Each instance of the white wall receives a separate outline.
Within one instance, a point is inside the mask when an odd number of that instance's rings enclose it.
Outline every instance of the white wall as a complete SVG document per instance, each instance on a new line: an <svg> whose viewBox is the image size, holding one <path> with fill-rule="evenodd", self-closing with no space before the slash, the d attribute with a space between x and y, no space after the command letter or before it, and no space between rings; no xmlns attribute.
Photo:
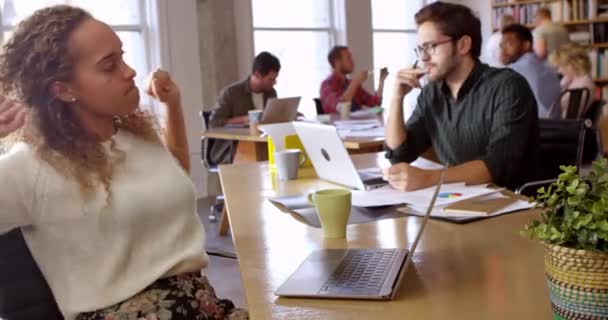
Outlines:
<svg viewBox="0 0 608 320"><path fill-rule="evenodd" d="M199 112L202 108L203 100L198 35L198 20L195 0L158 0L159 29L157 34L160 42L161 51L160 58L160 66L170 72L175 82L180 86L190 152L191 168L191 177L197 188L198 196L205 196L207 192L206 187L206 178L205 170L201 164L200 135L202 128Z"/></svg>
<svg viewBox="0 0 608 320"><path fill-rule="evenodd" d="M371 2L368 0L333 0L333 7L334 14L333 23L336 30L334 44L344 45L348 45L356 62L357 69L371 69L373 66L372 51L371 16ZM246 76L250 73L251 65L255 53L254 49L251 6L251 0L233 0L234 4L234 10L235 26L237 42L237 61L239 77L242 78ZM364 85L371 90L373 83L373 79L369 78Z"/></svg>
<svg viewBox="0 0 608 320"><path fill-rule="evenodd" d="M492 25L491 2L493 1L487 0L456 0L451 2L460 3L469 7L477 14L481 21L483 42L484 46L489 37L492 33Z"/></svg>
<svg viewBox="0 0 608 320"><path fill-rule="evenodd" d="M345 30L346 36L346 43L353 55L357 70L373 70L373 47L372 32L371 1L345 1L346 6L344 7L346 28ZM364 85L368 91L373 91L373 77L368 77Z"/></svg>

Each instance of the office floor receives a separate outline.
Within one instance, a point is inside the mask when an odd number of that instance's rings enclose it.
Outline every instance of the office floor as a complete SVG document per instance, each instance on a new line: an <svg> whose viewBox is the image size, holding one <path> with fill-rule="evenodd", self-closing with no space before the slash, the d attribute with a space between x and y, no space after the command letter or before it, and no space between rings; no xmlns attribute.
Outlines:
<svg viewBox="0 0 608 320"><path fill-rule="evenodd" d="M247 308L239 271L238 260L210 255L210 259L209 264L205 271L210 282L216 290L216 294L221 298L227 298L233 301L238 307ZM220 237L217 232L217 222L211 223L208 218L212 201L210 198L198 199L199 215L205 227L207 243L206 244L207 249L217 249L234 252L234 248L230 234L226 236Z"/></svg>

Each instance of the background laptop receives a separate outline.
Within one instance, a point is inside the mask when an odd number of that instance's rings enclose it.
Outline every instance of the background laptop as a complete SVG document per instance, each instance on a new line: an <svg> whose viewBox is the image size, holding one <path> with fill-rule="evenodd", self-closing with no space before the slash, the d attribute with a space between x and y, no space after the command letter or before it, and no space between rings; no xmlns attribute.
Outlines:
<svg viewBox="0 0 608 320"><path fill-rule="evenodd" d="M261 123L266 124L286 122L290 122L296 120L298 112L297 111L301 97L291 97L289 98L272 98L268 100L265 108L263 113Z"/></svg>
<svg viewBox="0 0 608 320"><path fill-rule="evenodd" d="M318 176L322 179L352 188L362 190L368 190L380 187L388 183L382 179L380 172L375 174L366 172L361 172L357 171L346 149L342 140L334 126L300 122L294 122L293 125L315 169Z"/></svg>
<svg viewBox="0 0 608 320"><path fill-rule="evenodd" d="M261 124L267 124L289 122L296 120L299 111L297 111L301 97L291 97L289 98L270 98L267 102L262 115ZM225 124L226 128L249 128L249 122L244 124Z"/></svg>
<svg viewBox="0 0 608 320"><path fill-rule="evenodd" d="M294 297L388 300L394 298L408 268L421 236L432 211L444 177L445 172L444 168L429 205L420 228L410 249L409 254L407 249L365 249L319 250L311 253L299 267L274 293L279 296Z"/></svg>

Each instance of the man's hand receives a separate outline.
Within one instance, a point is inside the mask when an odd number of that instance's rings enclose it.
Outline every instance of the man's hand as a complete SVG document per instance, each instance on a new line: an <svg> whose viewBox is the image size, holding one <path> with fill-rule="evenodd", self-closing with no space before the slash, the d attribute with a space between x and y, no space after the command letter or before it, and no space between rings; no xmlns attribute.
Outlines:
<svg viewBox="0 0 608 320"><path fill-rule="evenodd" d="M22 127L25 122L27 111L23 106L18 104L11 100L3 96L0 96L0 138L3 138L10 134L16 130Z"/></svg>
<svg viewBox="0 0 608 320"><path fill-rule="evenodd" d="M421 88L421 83L420 85L419 79L423 77L426 72L421 69L416 69L406 68L398 71L396 76L396 80L395 91L396 97L401 99L414 88Z"/></svg>
<svg viewBox="0 0 608 320"><path fill-rule="evenodd" d="M381 81L385 81L389 74L389 72L387 68L385 67L381 69L380 68L380 73L379 80Z"/></svg>
<svg viewBox="0 0 608 320"><path fill-rule="evenodd" d="M354 82L360 85L361 84L368 79L368 71L362 71L358 73L353 77L353 82Z"/></svg>
<svg viewBox="0 0 608 320"><path fill-rule="evenodd" d="M438 176L435 171L419 169L406 163L399 163L383 170L383 179L389 183L394 188L401 191L412 191L436 185L438 181Z"/></svg>
<svg viewBox="0 0 608 320"><path fill-rule="evenodd" d="M227 124L238 124L236 125L248 124L249 122L249 116L247 115L243 115L245 116L239 116L231 118L228 120Z"/></svg>
<svg viewBox="0 0 608 320"><path fill-rule="evenodd" d="M179 89L176 84L172 80L168 72L160 69L155 71L150 75L147 87L146 93L156 99L170 106L180 105L181 101L181 97Z"/></svg>

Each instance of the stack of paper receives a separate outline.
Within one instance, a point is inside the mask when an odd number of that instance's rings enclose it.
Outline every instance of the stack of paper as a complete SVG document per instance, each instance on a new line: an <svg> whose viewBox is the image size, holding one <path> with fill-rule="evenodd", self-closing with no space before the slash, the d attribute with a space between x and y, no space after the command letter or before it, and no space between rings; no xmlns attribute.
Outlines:
<svg viewBox="0 0 608 320"><path fill-rule="evenodd" d="M350 116L353 117L370 117L379 114L383 112L383 108L381 107L374 107L372 108L368 108L356 111L351 112Z"/></svg>
<svg viewBox="0 0 608 320"><path fill-rule="evenodd" d="M383 125L380 121L376 119L366 119L362 120L340 120L333 122L337 129L347 129L360 130L378 127Z"/></svg>
<svg viewBox="0 0 608 320"><path fill-rule="evenodd" d="M340 136L343 137L379 137L384 136L384 128L379 120L375 119L366 119L364 120L348 120L338 121L334 122Z"/></svg>
<svg viewBox="0 0 608 320"><path fill-rule="evenodd" d="M339 134L342 138L351 137L356 138L354 137L368 138L379 137L383 137L385 134L385 128L383 127L376 127L378 128L374 128L366 130L339 130Z"/></svg>

